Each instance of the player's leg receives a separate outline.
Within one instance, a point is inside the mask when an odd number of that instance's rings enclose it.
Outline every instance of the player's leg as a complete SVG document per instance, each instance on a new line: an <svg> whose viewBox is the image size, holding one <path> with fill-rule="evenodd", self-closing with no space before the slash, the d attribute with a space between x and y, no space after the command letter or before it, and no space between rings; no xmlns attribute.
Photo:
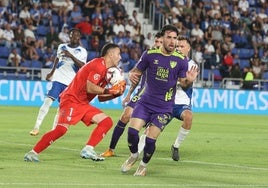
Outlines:
<svg viewBox="0 0 268 188"><path fill-rule="evenodd" d="M68 129L68 125L64 126L60 125L57 125L55 129L48 132L42 136L42 137L33 148L33 149L24 156L24 160L26 161L33 162L39 162L38 155L40 153L53 143L55 141L59 138L63 136L67 131Z"/></svg>
<svg viewBox="0 0 268 188"><path fill-rule="evenodd" d="M75 104L71 103L67 98L66 102L61 102L59 112L58 125L52 130L43 135L39 142L35 145L33 149L24 156L24 160L27 161L33 161L38 162L38 154L40 153L53 143L59 138L63 136L67 131L69 127L69 125L73 125L80 121L82 116L84 116L83 112L83 108L76 107ZM60 113L63 112L65 113Z"/></svg>
<svg viewBox="0 0 268 188"><path fill-rule="evenodd" d="M114 156L114 150L120 138L123 133L133 111L133 108L129 106L126 106L124 109L123 113L121 115L120 120L119 120L114 128L112 135L112 136L109 147L105 152L100 155L104 157L109 157Z"/></svg>
<svg viewBox="0 0 268 188"><path fill-rule="evenodd" d="M86 125L90 125L91 123L92 122L97 124L90 136L85 147L82 150L80 154L82 158L89 159L91 159L95 161L102 161L105 159L102 157L98 156L94 149L96 145L100 143L104 137L111 128L113 124L113 122L111 118L105 114L100 110L96 108L91 106L87 111L85 115L82 120Z"/></svg>
<svg viewBox="0 0 268 188"><path fill-rule="evenodd" d="M154 125L149 125L147 129L148 129L146 135L147 133L145 140L144 153L141 161L140 162L139 166L134 174L134 176L145 176L146 174L146 168L153 155L155 151L156 145L156 141L161 132L161 129L158 127Z"/></svg>
<svg viewBox="0 0 268 188"><path fill-rule="evenodd" d="M52 130L55 129L56 125L57 126L59 114L59 108L58 108L55 116L54 119L52 127Z"/></svg>
<svg viewBox="0 0 268 188"><path fill-rule="evenodd" d="M139 165L139 166L134 174L134 176L145 176L146 174L146 168L153 155L155 151L156 145L156 141L158 137L168 123L171 121L172 117L170 113L166 112L162 112L162 113L155 114L155 113L150 116L150 118L148 126L148 130L146 134L145 144L143 152L143 157Z"/></svg>
<svg viewBox="0 0 268 188"><path fill-rule="evenodd" d="M54 100L58 98L61 93L67 86L64 84L60 83L56 81L54 81L53 83L52 81L52 86L49 90L43 104L40 108L39 111L34 128L30 133L33 136L35 136L39 134L39 130L41 125L51 106Z"/></svg>
<svg viewBox="0 0 268 188"><path fill-rule="evenodd" d="M178 161L180 157L179 154L179 148L182 143L186 137L189 133L192 125L192 121L193 117L192 112L191 110L184 110L181 114L181 118L183 121L183 122L182 126L181 126L176 139L175 140L175 141L171 148L172 154L172 158L174 161Z"/></svg>
<svg viewBox="0 0 268 188"><path fill-rule="evenodd" d="M124 173L130 170L131 168L138 159L139 156L138 151L139 136L139 132L145 124L144 120L139 118L131 118L130 121L130 125L128 129L128 139L127 137L128 145L129 149L131 153L130 152L130 157L123 163L121 167L121 171Z"/></svg>
<svg viewBox="0 0 268 188"><path fill-rule="evenodd" d="M138 145L138 152L140 155L143 151L145 144L146 136L148 129L148 127L146 126L144 131L140 137Z"/></svg>
<svg viewBox="0 0 268 188"><path fill-rule="evenodd" d="M43 104L42 105L39 110L39 111L35 124L34 128L30 133L30 135L35 136L39 134L39 130L42 123L49 110L49 109L52 104L54 100L55 99L49 98L51 97L46 97L44 100Z"/></svg>

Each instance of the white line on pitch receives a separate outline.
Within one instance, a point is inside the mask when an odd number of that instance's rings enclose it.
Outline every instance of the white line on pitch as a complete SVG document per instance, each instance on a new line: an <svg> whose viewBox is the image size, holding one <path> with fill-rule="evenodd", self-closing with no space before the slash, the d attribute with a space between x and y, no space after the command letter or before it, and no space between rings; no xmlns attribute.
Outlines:
<svg viewBox="0 0 268 188"><path fill-rule="evenodd" d="M189 163L200 164L207 165L222 166L226 167L239 168L255 170L259 170L268 171L268 168L264 168L248 166L242 165L230 164L218 163L214 163L202 161L183 160L182 160L179 162L184 163ZM64 150L71 151L81 151L78 149L70 148L53 146L54 149ZM7 144L14 144L24 146L31 146L30 144L14 143L2 141L0 141L0 143ZM169 158L160 158L158 157L154 159L167 160L172 160ZM120 155L126 157L129 155Z"/></svg>
<svg viewBox="0 0 268 188"><path fill-rule="evenodd" d="M247 185L227 184L203 184L199 185L193 184L137 184L139 183L135 184L88 184L70 183L0 183L0 186L9 186L13 185L22 186L81 186L100 187L144 187L188 187L267 187L268 185L251 185L253 184Z"/></svg>

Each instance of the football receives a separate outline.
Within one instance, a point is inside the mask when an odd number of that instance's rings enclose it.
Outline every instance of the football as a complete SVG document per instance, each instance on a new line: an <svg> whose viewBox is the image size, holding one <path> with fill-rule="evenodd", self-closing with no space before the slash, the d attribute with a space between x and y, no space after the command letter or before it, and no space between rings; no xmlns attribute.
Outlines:
<svg viewBox="0 0 268 188"><path fill-rule="evenodd" d="M109 68L108 69L106 75L106 80L109 84L113 85L120 81L124 80L124 78L123 71L117 67L111 67Z"/></svg>

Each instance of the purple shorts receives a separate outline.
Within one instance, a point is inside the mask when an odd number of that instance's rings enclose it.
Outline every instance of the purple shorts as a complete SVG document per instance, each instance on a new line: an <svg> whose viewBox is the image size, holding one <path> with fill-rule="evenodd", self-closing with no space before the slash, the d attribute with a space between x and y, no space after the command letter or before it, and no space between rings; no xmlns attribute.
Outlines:
<svg viewBox="0 0 268 188"><path fill-rule="evenodd" d="M152 124L158 127L162 131L169 122L171 121L172 117L172 109L169 110L171 111L166 111L159 109L158 110L158 111L153 110L153 108L150 108L150 106L140 103L142 102L137 102L135 106L134 110L132 114L132 118L137 118L141 119L145 121L145 124Z"/></svg>

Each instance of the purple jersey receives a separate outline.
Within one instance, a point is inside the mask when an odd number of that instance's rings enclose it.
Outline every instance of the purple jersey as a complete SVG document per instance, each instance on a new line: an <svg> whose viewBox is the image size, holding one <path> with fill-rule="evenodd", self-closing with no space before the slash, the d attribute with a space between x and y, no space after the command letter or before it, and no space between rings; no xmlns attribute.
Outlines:
<svg viewBox="0 0 268 188"><path fill-rule="evenodd" d="M160 47L156 49L151 49L144 52L136 66L136 68L142 71L146 71L146 80L144 85L145 89L141 96L140 100L137 102L141 103L156 112L162 111L165 112L171 112L174 101L176 89L176 85L178 80L178 78L182 78L186 77L186 73L188 69L188 61L179 51L175 51L170 55L165 55L162 53Z"/></svg>

